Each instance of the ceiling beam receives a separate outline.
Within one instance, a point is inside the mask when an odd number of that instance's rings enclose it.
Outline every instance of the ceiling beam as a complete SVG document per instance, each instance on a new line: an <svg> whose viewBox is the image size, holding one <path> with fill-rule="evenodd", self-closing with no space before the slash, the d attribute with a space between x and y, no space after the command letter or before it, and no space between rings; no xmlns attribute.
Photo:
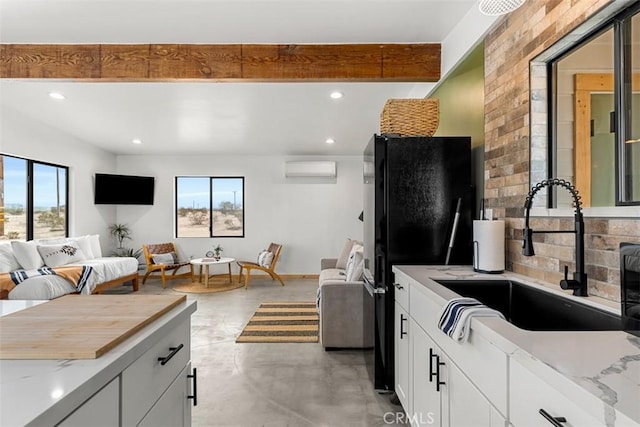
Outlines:
<svg viewBox="0 0 640 427"><path fill-rule="evenodd" d="M435 82L440 79L441 59L441 45L437 43L422 44L204 44L93 44L89 45L43 44L0 44L0 78L48 78L93 81L167 81L186 80L283 82L344 81Z"/></svg>

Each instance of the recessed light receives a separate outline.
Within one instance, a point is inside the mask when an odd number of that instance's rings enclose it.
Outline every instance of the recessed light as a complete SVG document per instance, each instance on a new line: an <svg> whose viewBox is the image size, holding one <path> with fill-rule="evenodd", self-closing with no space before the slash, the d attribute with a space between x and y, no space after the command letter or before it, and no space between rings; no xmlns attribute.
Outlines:
<svg viewBox="0 0 640 427"><path fill-rule="evenodd" d="M61 100L67 99L66 98L62 93L56 92L50 92L49 95L52 99Z"/></svg>
<svg viewBox="0 0 640 427"><path fill-rule="evenodd" d="M324 141L328 144L332 144L336 142L335 141L333 138L329 138Z"/></svg>
<svg viewBox="0 0 640 427"><path fill-rule="evenodd" d="M140 139L136 139L138 138L134 139L131 142L134 144L142 144L142 140Z"/></svg>
<svg viewBox="0 0 640 427"><path fill-rule="evenodd" d="M339 99L343 97L343 93L338 91L335 91L331 93L330 96L332 99Z"/></svg>

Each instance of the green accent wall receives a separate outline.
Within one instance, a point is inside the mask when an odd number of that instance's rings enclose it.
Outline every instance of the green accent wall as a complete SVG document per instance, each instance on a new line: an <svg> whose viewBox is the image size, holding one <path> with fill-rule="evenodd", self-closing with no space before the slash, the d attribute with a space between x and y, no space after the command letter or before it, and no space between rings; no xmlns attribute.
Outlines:
<svg viewBox="0 0 640 427"><path fill-rule="evenodd" d="M484 193L484 151L485 139L484 124L485 120L484 113L484 43L481 43L470 52L467 56L436 88L428 97L439 99L440 109L439 125L435 135L440 136L471 136L472 142L472 181L476 189L476 216L479 211L480 202Z"/></svg>

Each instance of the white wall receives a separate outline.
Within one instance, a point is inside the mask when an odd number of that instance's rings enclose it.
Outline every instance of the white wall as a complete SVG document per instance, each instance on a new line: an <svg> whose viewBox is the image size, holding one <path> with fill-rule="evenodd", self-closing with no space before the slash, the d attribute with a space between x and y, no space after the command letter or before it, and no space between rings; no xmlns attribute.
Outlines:
<svg viewBox="0 0 640 427"><path fill-rule="evenodd" d="M266 248L269 242L281 243L283 248L277 270L281 274L319 274L320 257L338 257L346 237L362 240L362 223L358 219L363 203L362 156L328 157L236 156L118 156L118 173L152 176L156 178L154 206L117 206L117 221L131 226L133 239L127 242L128 247L139 247L144 243L175 242L182 257L202 257L218 243L224 247L224 255L245 260L255 260L259 251ZM189 176L245 176L245 238L174 238L174 177ZM334 180L303 178L284 178L284 164L286 160L335 160L338 164L338 177Z"/></svg>
<svg viewBox="0 0 640 427"><path fill-rule="evenodd" d="M95 206L93 200L93 177L96 172L114 172L116 168L116 156L102 150L62 131L30 118L3 105L0 114L0 152L20 157L47 162L69 167L69 199L70 237L88 234L100 234L103 251L111 251L114 243L109 239L108 225L116 221L116 208L111 206Z"/></svg>

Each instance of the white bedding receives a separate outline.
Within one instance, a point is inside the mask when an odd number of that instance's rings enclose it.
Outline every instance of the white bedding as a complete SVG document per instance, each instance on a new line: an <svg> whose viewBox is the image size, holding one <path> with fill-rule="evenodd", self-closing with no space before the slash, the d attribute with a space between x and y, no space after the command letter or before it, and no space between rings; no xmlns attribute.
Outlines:
<svg viewBox="0 0 640 427"><path fill-rule="evenodd" d="M9 292L8 299L19 300L52 299L76 291L75 286L65 279L59 276L49 275L28 278ZM89 260L85 260L80 263L68 264L71 265L87 265L93 267L93 271L90 276L86 285L82 291L83 294L91 294L98 284L110 281L118 278L136 273L138 269L138 259L131 257L102 257Z"/></svg>

